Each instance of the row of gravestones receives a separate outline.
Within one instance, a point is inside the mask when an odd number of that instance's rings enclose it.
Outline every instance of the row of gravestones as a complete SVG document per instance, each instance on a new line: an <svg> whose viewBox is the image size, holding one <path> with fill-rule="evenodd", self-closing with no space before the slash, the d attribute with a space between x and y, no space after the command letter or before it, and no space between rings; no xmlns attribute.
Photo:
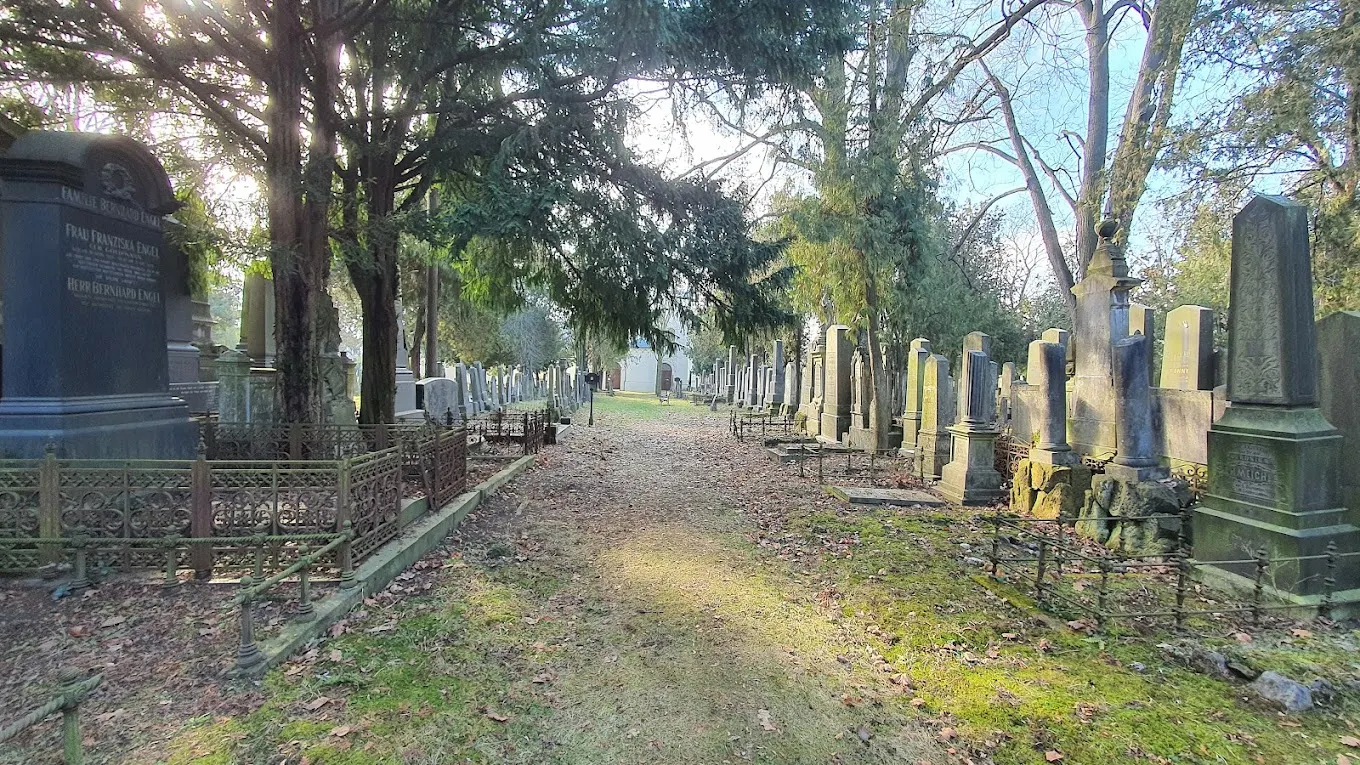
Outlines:
<svg viewBox="0 0 1360 765"><path fill-rule="evenodd" d="M1357 501L1353 491L1342 492L1342 474L1354 474L1354 455L1343 464L1343 435L1323 414L1320 403L1357 439L1355 395L1360 383L1354 351L1360 336L1360 314L1339 314L1319 322L1326 350L1320 362L1312 302L1307 210L1282 198L1257 196L1234 218L1228 374L1221 414L1202 430L1209 488L1193 515L1194 556L1216 577L1249 585L1255 565L1231 562L1254 558L1261 549L1273 560L1270 590L1297 603L1316 603L1326 588L1334 601L1360 601L1360 530L1354 523ZM1159 417L1156 390L1211 392L1210 321L1206 311L1192 306L1172 313L1161 389L1152 387L1151 333L1130 331L1128 291L1134 284L1120 255L1109 250L1113 229L1100 232L1107 250L1094 261L1089 282L1078 285L1078 328L1075 338L1053 329L1029 348L1027 389L1033 400L1005 396L1014 367L999 375L985 336L975 332L965 340L957 384L950 376L949 361L920 339L913 341L907 363L906 411L902 420L902 449L914 452L922 475L938 478L943 495L958 503L986 503L1000 500L1003 478L995 469L995 441L1000 432L997 402L1026 411L1034 442L1028 462L1046 471L1069 470L1096 449L1115 448L1099 457L1110 461L1084 500L1128 496L1132 504L1165 489L1166 455L1159 448L1166 412ZM798 411L807 433L838 441L851 435L864 406L856 407L854 350L847 327L834 325L807 358ZM1342 555L1335 571L1327 571L1327 546ZM1319 396L1319 369L1326 385Z"/></svg>
<svg viewBox="0 0 1360 765"><path fill-rule="evenodd" d="M764 362L761 354L751 354L743 363L736 345L729 347L726 362L720 361L716 364L712 385L714 393L719 399L739 407L774 414L791 415L798 382L798 372L796 363L785 361L783 342L777 339L773 344L768 364Z"/></svg>
<svg viewBox="0 0 1360 765"><path fill-rule="evenodd" d="M469 366L461 363L455 364L452 377L426 378L416 383L415 408L440 421L462 421L486 411L498 411L509 405L532 397L534 391L525 389L528 379L519 368L507 370L503 368L486 369L478 362Z"/></svg>

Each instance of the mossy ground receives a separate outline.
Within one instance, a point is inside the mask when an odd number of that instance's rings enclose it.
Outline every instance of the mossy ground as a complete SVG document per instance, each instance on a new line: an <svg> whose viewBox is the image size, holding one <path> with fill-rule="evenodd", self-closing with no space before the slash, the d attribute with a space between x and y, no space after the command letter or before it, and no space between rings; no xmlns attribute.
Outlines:
<svg viewBox="0 0 1360 765"><path fill-rule="evenodd" d="M1045 752L1061 753L1063 763L1335 763L1360 708L1345 694L1324 711L1289 719L1252 702L1243 688L1169 664L1147 636L1102 636L1057 629L976 581L982 570L964 564L961 543L979 541L958 510L850 509L825 496L814 483L766 460L757 444L738 445L724 432L725 417L681 401L660 407L652 397L622 395L596 398L597 427L577 430L481 513L448 548L427 559L402 590L371 601L341 635L265 678L263 705L235 718L192 720L156 759L173 763L295 762L324 763L606 763L1045 762ZM1290 670L1332 672L1356 657L1348 642L1311 635L1258 636L1251 648L1263 663L1291 656Z"/></svg>

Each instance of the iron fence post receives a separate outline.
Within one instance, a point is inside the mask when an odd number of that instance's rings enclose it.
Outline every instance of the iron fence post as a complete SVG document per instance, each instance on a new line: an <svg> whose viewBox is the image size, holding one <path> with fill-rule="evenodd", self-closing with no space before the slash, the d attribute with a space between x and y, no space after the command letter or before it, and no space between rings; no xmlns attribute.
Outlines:
<svg viewBox="0 0 1360 765"><path fill-rule="evenodd" d="M80 732L79 719L79 707L83 699L84 690L80 671L67 666L60 671L59 678L61 682L63 747L64 760L69 765L82 765L84 761L83 743Z"/></svg>
<svg viewBox="0 0 1360 765"><path fill-rule="evenodd" d="M1108 604L1110 565L1108 561L1102 558L1099 565L1100 571L1100 583L1097 596L1097 624L1099 629L1103 630L1105 623Z"/></svg>
<svg viewBox="0 0 1360 765"><path fill-rule="evenodd" d="M999 550L1001 521L1000 512L999 510L992 515L993 535L990 553L989 557L991 565L991 577L997 580L999 571Z"/></svg>
<svg viewBox="0 0 1360 765"><path fill-rule="evenodd" d="M338 548L340 575L340 585L342 589L351 590L359 584L353 569L352 542L354 534L351 521L345 520L343 528L344 540Z"/></svg>
<svg viewBox="0 0 1360 765"><path fill-rule="evenodd" d="M300 560L304 563L299 572L299 603L297 613L297 619L305 621L311 619L314 613L314 607L311 600L309 571L310 566L308 545L302 543L299 547Z"/></svg>
<svg viewBox="0 0 1360 765"><path fill-rule="evenodd" d="M1335 574L1337 566L1337 547L1335 541L1329 541L1326 550L1326 575L1323 580L1324 590L1319 606L1319 616L1323 618L1330 618L1332 613L1334 593L1336 582Z"/></svg>
<svg viewBox="0 0 1360 765"><path fill-rule="evenodd" d="M1269 564L1268 551L1263 545L1257 550L1255 567L1256 571L1251 612L1253 625L1259 625L1264 593L1264 581Z"/></svg>
<svg viewBox="0 0 1360 765"><path fill-rule="evenodd" d="M55 444L49 443L45 449L44 457L39 468L39 537L58 540L62 537L60 515L60 466L57 460ZM39 551L40 562L45 564L58 562L61 552L60 546L55 544L41 545Z"/></svg>
<svg viewBox="0 0 1360 765"><path fill-rule="evenodd" d="M180 584L177 576L178 558L178 537L173 535L164 539L165 550L165 580L162 586L163 592L170 593L176 591Z"/></svg>
<svg viewBox="0 0 1360 765"><path fill-rule="evenodd" d="M1047 565L1048 547L1048 542L1045 537L1041 537L1039 541L1039 546L1037 558L1036 575L1036 601L1043 602L1044 598L1046 569Z"/></svg>
<svg viewBox="0 0 1360 765"><path fill-rule="evenodd" d="M255 642L253 620L253 610L254 598L248 595L240 602L240 627L239 642L236 665L238 670L249 671L263 662L265 658ZM247 574L241 578L240 588L244 596L255 581Z"/></svg>

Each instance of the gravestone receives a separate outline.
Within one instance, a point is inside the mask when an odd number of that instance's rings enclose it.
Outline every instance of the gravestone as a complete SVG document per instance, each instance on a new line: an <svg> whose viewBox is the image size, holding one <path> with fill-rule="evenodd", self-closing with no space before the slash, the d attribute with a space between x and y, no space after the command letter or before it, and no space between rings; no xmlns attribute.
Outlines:
<svg viewBox="0 0 1360 765"><path fill-rule="evenodd" d="M1027 364L1029 382L1038 389L1033 425L1037 427L1037 433L1017 433L1016 438L1033 439L1029 455L1030 462L1055 465L1071 465L1080 462L1079 456L1073 453L1066 439L1067 410L1065 376L1065 348L1059 343L1040 340L1030 342Z"/></svg>
<svg viewBox="0 0 1360 765"><path fill-rule="evenodd" d="M1168 313L1165 329L1165 339L1160 380L1160 388L1187 390L1212 390L1215 385L1214 376L1213 334L1214 316L1212 309L1192 305L1178 306Z"/></svg>
<svg viewBox="0 0 1360 765"><path fill-rule="evenodd" d="M415 375L410 368L409 343L404 324L404 313L399 303L396 308L397 325L397 351L395 375L395 383L396 389L394 410L401 420L404 415L409 416L420 411L416 401L416 388Z"/></svg>
<svg viewBox="0 0 1360 765"><path fill-rule="evenodd" d="M824 353L824 393L822 407L820 434L827 439L841 441L850 426L851 392L851 367L854 348L849 337L850 327L842 325L832 325L827 329Z"/></svg>
<svg viewBox="0 0 1360 765"><path fill-rule="evenodd" d="M986 504L999 500L1004 494L1001 489L1003 478L995 469L995 440L999 434L995 427L995 378L991 370L992 362L982 350L965 350L962 355L959 422L948 429L952 439L952 459L941 469L940 492L952 502L965 505Z"/></svg>
<svg viewBox="0 0 1360 765"><path fill-rule="evenodd" d="M1360 312L1336 312L1317 322L1317 330L1320 365L1320 406L1323 416L1341 432L1345 440L1341 460L1341 477L1343 504L1350 509L1353 517L1360 509Z"/></svg>
<svg viewBox="0 0 1360 765"><path fill-rule="evenodd" d="M726 386L727 392L725 398L726 402L730 404L735 404L739 402L737 389L739 368L737 347L734 345L728 347L728 355L726 365L726 369L727 381Z"/></svg>
<svg viewBox="0 0 1360 765"><path fill-rule="evenodd" d="M948 358L933 354L924 363L925 372L923 381L921 430L918 435L916 463L919 477L939 480L943 466L950 461L951 447L951 437L948 428L953 419L953 382L950 378Z"/></svg>
<svg viewBox="0 0 1360 765"><path fill-rule="evenodd" d="M1129 292L1142 281L1131 277L1121 249L1112 241L1119 228L1112 220L1100 223L1097 233L1100 240L1083 280L1072 288L1077 303L1075 332L1069 347L1075 354L1075 375L1069 431L1071 446L1083 455L1108 456L1117 449L1116 412L1118 404L1113 377L1113 343L1129 335Z"/></svg>
<svg viewBox="0 0 1360 765"><path fill-rule="evenodd" d="M847 445L857 449L872 449L876 447L875 438L870 426L872 402L870 386L870 376L865 353L862 348L856 348L853 355L851 379L851 408L850 425L845 440Z"/></svg>
<svg viewBox="0 0 1360 765"><path fill-rule="evenodd" d="M772 387L772 393L769 403L772 412L778 413L786 402L791 400L786 396L785 387L786 374L784 354L784 344L782 340L775 340L773 344L772 363L774 374L774 381Z"/></svg>
<svg viewBox="0 0 1360 765"><path fill-rule="evenodd" d="M1298 603L1318 603L1330 576L1324 557L1329 543L1345 554L1360 550L1360 530L1353 525L1340 497L1341 435L1318 410L1318 361L1313 309L1307 208L1280 197L1256 196L1233 218L1227 408L1208 434L1209 486L1194 514L1194 555L1208 570L1247 587L1254 584L1255 565L1214 562L1249 559L1262 547L1270 558L1320 557L1303 561L1283 561L1270 565L1267 591ZM1335 599L1344 602L1360 599L1360 566L1342 565L1335 570Z"/></svg>
<svg viewBox="0 0 1360 765"><path fill-rule="evenodd" d="M1017 382L1017 369L1014 362L1007 362L1002 365L999 379L997 397L997 418L998 426L1003 429L1008 428L1010 424L1013 398L1013 389Z"/></svg>
<svg viewBox="0 0 1360 765"><path fill-rule="evenodd" d="M164 169L143 145L127 137L33 131L17 139L0 162L0 257L3 263L3 386L0 390L0 454L16 457L40 457L50 442L66 458L186 458L196 453L197 432L184 402L169 394L164 277L166 258L177 256L165 246L161 218L177 207Z"/></svg>
<svg viewBox="0 0 1360 765"><path fill-rule="evenodd" d="M445 377L425 378L417 383L422 391L422 398L426 411L431 418L440 423L447 423L451 420L456 423L461 421L460 407L461 399L458 383L453 379Z"/></svg>
<svg viewBox="0 0 1360 765"><path fill-rule="evenodd" d="M238 349L243 349L258 367L274 367L276 348L275 326L276 322L275 293L272 279L258 273L248 273L243 281L241 327Z"/></svg>
<svg viewBox="0 0 1360 765"><path fill-rule="evenodd" d="M760 371L759 354L750 354L746 371L746 377L747 385L743 402L747 408L754 408L758 403L763 376Z"/></svg>
<svg viewBox="0 0 1360 765"><path fill-rule="evenodd" d="M1117 432L1118 450L1113 460L1106 467L1105 473L1109 477L1131 483L1166 478L1166 470L1160 466L1155 453L1156 437L1153 425L1150 373L1151 338L1141 334L1133 334L1114 343L1115 380L1118 404L1117 415Z"/></svg>
<svg viewBox="0 0 1360 765"><path fill-rule="evenodd" d="M779 414L784 417L791 417L796 410L799 393L798 367L794 361L788 361L785 365L783 377L783 386L782 401L780 405Z"/></svg>
<svg viewBox="0 0 1360 765"><path fill-rule="evenodd" d="M903 437L900 452L905 456L916 448L922 417L922 395L924 379L924 364L931 354L930 341L924 338L916 338L911 341L907 354L907 362L905 400L903 418Z"/></svg>

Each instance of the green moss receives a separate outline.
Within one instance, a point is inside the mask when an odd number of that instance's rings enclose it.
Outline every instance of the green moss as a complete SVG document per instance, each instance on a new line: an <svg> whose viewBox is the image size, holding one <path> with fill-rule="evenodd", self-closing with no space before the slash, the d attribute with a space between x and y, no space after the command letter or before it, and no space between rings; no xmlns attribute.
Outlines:
<svg viewBox="0 0 1360 765"><path fill-rule="evenodd" d="M943 550L968 536L944 514L908 517L890 509L840 514L815 513L793 524L809 535L858 535L861 542L850 559L829 556L823 568L841 581L846 612L858 614L888 635L885 657L914 680L914 695L926 701L922 712L945 716L968 743L1002 742L991 750L997 762L1035 762L1037 754L1050 748L1064 753L1064 763L1113 762L1165 757L1173 761L1247 763L1332 759L1340 749L1335 742L1346 730L1335 717L1320 715L1301 717L1297 727L1281 727L1275 714L1242 702L1240 687L1166 664L1147 641L1111 636L1087 637L1068 631L1050 631L1039 626L1022 596L994 583L989 588L1008 597L987 598L970 571ZM1314 667L1337 657L1301 652L1277 666ZM1143 674L1128 668L1136 661L1149 667Z"/></svg>

